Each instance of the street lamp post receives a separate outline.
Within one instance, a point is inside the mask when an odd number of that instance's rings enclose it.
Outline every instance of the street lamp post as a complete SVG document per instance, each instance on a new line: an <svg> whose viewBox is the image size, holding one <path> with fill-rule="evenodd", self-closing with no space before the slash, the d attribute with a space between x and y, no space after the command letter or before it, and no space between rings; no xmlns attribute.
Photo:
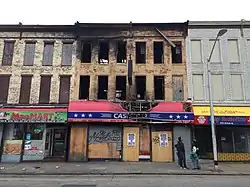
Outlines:
<svg viewBox="0 0 250 187"><path fill-rule="evenodd" d="M217 41L219 37L220 37L226 33L228 31L225 29L221 29L218 33L212 47L212 49L210 53L209 57L207 60L207 66L208 84L209 97L210 107L210 121L211 125L212 141L213 149L214 165L214 169L217 170L218 170L218 159L217 148L217 144L215 128L215 120L213 106L212 88L211 72L210 65L211 58Z"/></svg>

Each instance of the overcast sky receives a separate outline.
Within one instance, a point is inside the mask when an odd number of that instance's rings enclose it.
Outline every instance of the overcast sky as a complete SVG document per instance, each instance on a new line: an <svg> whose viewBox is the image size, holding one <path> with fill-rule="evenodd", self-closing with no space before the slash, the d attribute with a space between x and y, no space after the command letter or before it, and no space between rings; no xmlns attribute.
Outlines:
<svg viewBox="0 0 250 187"><path fill-rule="evenodd" d="M99 0L1 0L0 7L0 24L16 24L21 21L24 24L73 24L77 21L82 22L123 22L128 23L129 21L136 22L183 22L187 20L195 21L202 20L240 21L241 19L250 20L250 0L168 0Z"/></svg>

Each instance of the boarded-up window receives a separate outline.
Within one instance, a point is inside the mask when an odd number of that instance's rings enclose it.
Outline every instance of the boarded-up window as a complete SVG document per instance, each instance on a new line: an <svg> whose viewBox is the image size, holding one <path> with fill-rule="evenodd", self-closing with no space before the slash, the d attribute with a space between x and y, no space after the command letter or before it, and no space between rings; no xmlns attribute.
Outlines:
<svg viewBox="0 0 250 187"><path fill-rule="evenodd" d="M61 76L60 79L59 97L59 103L69 103L70 89L70 78L72 77L68 76Z"/></svg>
<svg viewBox="0 0 250 187"><path fill-rule="evenodd" d="M243 86L242 75L238 74L232 74L231 77L232 93L232 100L243 100Z"/></svg>
<svg viewBox="0 0 250 187"><path fill-rule="evenodd" d="M172 76L172 80L173 92L173 101L182 101L184 100L184 96L183 81L183 76Z"/></svg>
<svg viewBox="0 0 250 187"><path fill-rule="evenodd" d="M202 58L201 41L199 40L191 40L191 62L194 63L202 63Z"/></svg>
<svg viewBox="0 0 250 187"><path fill-rule="evenodd" d="M223 75L219 74L213 74L212 77L212 82L213 100L221 101L224 100L224 90L223 79Z"/></svg>
<svg viewBox="0 0 250 187"><path fill-rule="evenodd" d="M35 49L36 42L34 41L27 41L25 45L25 49L24 60L24 64L22 65L27 66L33 66L34 63Z"/></svg>
<svg viewBox="0 0 250 187"><path fill-rule="evenodd" d="M52 66L53 60L54 46L54 42L50 41L46 41L45 40L44 45L43 59L42 64L44 66Z"/></svg>
<svg viewBox="0 0 250 187"><path fill-rule="evenodd" d="M32 75L22 75L21 82L20 94L19 101L20 104L28 104L30 99L30 93L31 87Z"/></svg>
<svg viewBox="0 0 250 187"><path fill-rule="evenodd" d="M64 42L62 46L62 66L71 66L72 64L72 54L73 46L73 42Z"/></svg>
<svg viewBox="0 0 250 187"><path fill-rule="evenodd" d="M220 42L218 39L215 45L213 53L210 61L212 62L219 63L221 62L220 49ZM209 40L209 47L208 56L211 52L212 48L215 41L216 40Z"/></svg>
<svg viewBox="0 0 250 187"><path fill-rule="evenodd" d="M10 79L10 75L1 75L0 78L1 89L0 90L0 103L7 103L8 96L9 84Z"/></svg>
<svg viewBox="0 0 250 187"><path fill-rule="evenodd" d="M228 40L228 58L230 63L238 63L240 62L239 55L238 41L236 40Z"/></svg>
<svg viewBox="0 0 250 187"><path fill-rule="evenodd" d="M3 56L2 61L2 65L5 66L11 66L12 64L13 59L14 47L15 41L5 41L4 44Z"/></svg>
<svg viewBox="0 0 250 187"><path fill-rule="evenodd" d="M42 77L41 75L40 90L39 99L39 103L49 103L50 99L50 95L51 81L51 75L43 75Z"/></svg>
<svg viewBox="0 0 250 187"><path fill-rule="evenodd" d="M204 100L204 85L203 87L204 83L203 76L202 74L193 74L192 78L193 94L193 99L197 101L202 100Z"/></svg>

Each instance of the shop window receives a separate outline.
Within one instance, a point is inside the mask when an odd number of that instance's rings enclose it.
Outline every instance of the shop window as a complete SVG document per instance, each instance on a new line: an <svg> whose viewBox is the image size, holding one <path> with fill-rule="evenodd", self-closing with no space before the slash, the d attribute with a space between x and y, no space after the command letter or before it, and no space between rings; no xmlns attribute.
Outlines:
<svg viewBox="0 0 250 187"><path fill-rule="evenodd" d="M4 131L4 140L22 140L23 138L24 131L23 128L23 124L9 124L4 127L5 128Z"/></svg>
<svg viewBox="0 0 250 187"><path fill-rule="evenodd" d="M217 134L218 148L219 152L224 153L232 153L234 152L233 141L233 133L232 128L223 128L217 127Z"/></svg>
<svg viewBox="0 0 250 187"><path fill-rule="evenodd" d="M28 140L41 140L43 139L44 125L42 124L28 124L27 127L26 135L25 139Z"/></svg>

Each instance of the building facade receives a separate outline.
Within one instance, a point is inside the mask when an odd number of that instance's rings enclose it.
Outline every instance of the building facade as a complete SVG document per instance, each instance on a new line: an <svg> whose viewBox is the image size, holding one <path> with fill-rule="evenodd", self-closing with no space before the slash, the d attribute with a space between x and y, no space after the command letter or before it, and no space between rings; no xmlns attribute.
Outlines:
<svg viewBox="0 0 250 187"><path fill-rule="evenodd" d="M74 79L74 101L69 104L68 117L71 127L70 153L69 160L112 159L121 159L127 161L139 161L139 159L150 159L154 161L173 161L175 156L174 145L178 136L182 135L187 143L187 150L189 150L191 137L190 128L185 126L178 118L176 123L172 118L159 124L152 125L149 121L142 120L138 115L152 111L154 105L162 103L167 105L158 105L159 110L154 112L160 112L169 118L175 114L180 117L178 114L184 112L182 102L187 99L187 84L185 40L187 23L156 24L142 24L138 23L122 24L94 24L76 23L77 33L77 54L76 69ZM169 143L165 146L161 146L159 138L161 135L168 138ZM113 103L119 103L123 108L119 107ZM171 103L176 100L175 106ZM124 113L130 114L128 118ZM107 116L113 116L111 120ZM81 146L76 142L82 142Z"/></svg>
<svg viewBox="0 0 250 187"><path fill-rule="evenodd" d="M219 160L249 160L250 146L250 129L248 128L250 112L250 84L249 80L250 74L250 23L243 20L240 22L189 22L188 36L186 41L187 47L187 61L188 83L188 97L192 98L193 102L196 128L195 132L197 141L200 148L201 155L205 157L210 157L212 153L211 133L209 125L210 121L208 84L207 71L207 60L218 32L222 29L227 29L226 33L218 39L213 52L210 64L212 84L212 97L214 105L215 118L217 137L219 156Z"/></svg>
<svg viewBox="0 0 250 187"><path fill-rule="evenodd" d="M73 26L54 26L22 25L21 23L18 25L0 25L0 77L1 87L0 94L1 160L3 162L14 162L30 160L40 160L54 158L65 159L65 152L67 144L67 135L68 129L67 124L67 108L69 101L74 98L73 76L75 71L76 53L75 36L73 30Z"/></svg>

